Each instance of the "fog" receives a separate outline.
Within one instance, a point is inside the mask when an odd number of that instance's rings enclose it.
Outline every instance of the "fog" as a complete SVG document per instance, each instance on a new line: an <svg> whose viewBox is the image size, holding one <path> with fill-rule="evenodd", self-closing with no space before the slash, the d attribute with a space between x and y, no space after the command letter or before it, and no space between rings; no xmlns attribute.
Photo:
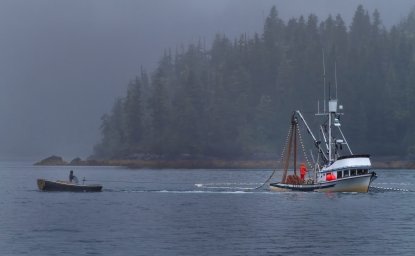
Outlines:
<svg viewBox="0 0 415 256"><path fill-rule="evenodd" d="M272 5L276 6L283 20L313 13L324 19L330 14L340 14L349 25L358 3L370 11L376 8L380 11L384 25L388 27L399 22L414 5L413 1L407 0L396 1L384 0L361 1L355 0L292 0L288 1L268 0L257 1L245 0L160 0L137 1L117 0L110 1L96 0L89 1L79 0L66 1L46 0L29 1L2 0L0 6L0 158L24 158L35 159L55 154L70 158L78 156L85 158L92 153L92 147L99 139L100 117L110 109L116 98L124 95L128 83L142 66L148 71L152 71L164 49L179 47L202 39L208 46L216 33L223 33L232 38L244 32L251 35L262 29L263 23Z"/></svg>

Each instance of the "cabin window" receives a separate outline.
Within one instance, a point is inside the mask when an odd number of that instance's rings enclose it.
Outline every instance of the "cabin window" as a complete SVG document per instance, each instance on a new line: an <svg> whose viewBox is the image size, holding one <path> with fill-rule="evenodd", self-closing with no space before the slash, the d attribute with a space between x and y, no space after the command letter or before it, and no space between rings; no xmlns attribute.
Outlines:
<svg viewBox="0 0 415 256"><path fill-rule="evenodd" d="M347 177L349 176L349 170L344 170L344 174L343 172L344 175L342 176Z"/></svg>
<svg viewBox="0 0 415 256"><path fill-rule="evenodd" d="M357 171L357 175L361 175L365 173L362 172L365 170L359 169Z"/></svg>
<svg viewBox="0 0 415 256"><path fill-rule="evenodd" d="M342 171L337 171L337 178L342 178Z"/></svg>
<svg viewBox="0 0 415 256"><path fill-rule="evenodd" d="M351 172L351 176L356 176L356 169L352 169Z"/></svg>

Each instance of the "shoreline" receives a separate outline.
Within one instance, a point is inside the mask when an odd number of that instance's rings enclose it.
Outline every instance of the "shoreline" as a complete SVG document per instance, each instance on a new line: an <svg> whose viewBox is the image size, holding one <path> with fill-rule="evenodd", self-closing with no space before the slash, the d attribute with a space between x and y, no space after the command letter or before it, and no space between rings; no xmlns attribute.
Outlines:
<svg viewBox="0 0 415 256"><path fill-rule="evenodd" d="M282 165L276 160L255 160L223 159L201 160L180 159L172 160L127 160L123 159L103 160L82 160L78 158L68 162L59 157L53 156L35 163L38 166L114 166L127 167L133 169L273 169ZM415 169L415 162L406 160L372 160L372 169Z"/></svg>

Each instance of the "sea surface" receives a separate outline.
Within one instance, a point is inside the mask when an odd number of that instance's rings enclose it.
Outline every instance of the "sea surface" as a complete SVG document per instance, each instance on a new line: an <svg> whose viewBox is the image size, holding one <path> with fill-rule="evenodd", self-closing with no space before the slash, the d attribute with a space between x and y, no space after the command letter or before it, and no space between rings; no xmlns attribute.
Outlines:
<svg viewBox="0 0 415 256"><path fill-rule="evenodd" d="M113 167L38 167L29 162L4 162L0 163L0 255L202 255L402 255L415 255L415 191L415 170L376 170L378 178L373 185L378 187L402 189L406 191L395 191L388 189L380 189L367 193L309 193L293 192L281 193L250 189L259 185L268 178L272 170L135 170ZM41 192L37 189L36 178L56 179L67 179L71 168L80 181L85 177L85 183L101 183L104 187L102 193ZM277 171L276 181L282 174Z"/></svg>

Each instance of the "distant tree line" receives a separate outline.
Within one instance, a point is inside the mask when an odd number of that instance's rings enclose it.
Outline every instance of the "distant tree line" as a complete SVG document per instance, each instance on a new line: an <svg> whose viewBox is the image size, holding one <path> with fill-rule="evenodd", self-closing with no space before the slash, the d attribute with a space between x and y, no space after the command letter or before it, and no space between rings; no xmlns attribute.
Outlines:
<svg viewBox="0 0 415 256"><path fill-rule="evenodd" d="M142 70L129 85L126 96L116 101L111 112L103 116L101 125L102 139L94 148L94 158L133 158L148 155L178 157L186 156L194 158L204 157L236 158L279 154L284 143L292 110L301 109L310 120L317 109L317 100L323 99L323 76L322 57L324 48L327 73L327 85L331 87L331 95L334 96L334 67L336 62L339 99L345 107L345 114L342 118L344 132L355 151L381 155L391 155L409 157L415 156L415 120L414 116L415 96L415 11L411 12L402 22L388 29L382 25L380 14L376 10L371 14L359 5L348 28L340 15L320 21L313 13L306 18L302 16L285 22L279 16L276 8L272 7L264 25L263 32L250 37L244 34L232 40L223 35L216 35L210 49L205 49L202 42L191 44L185 49L165 52L155 70L150 74Z"/></svg>

